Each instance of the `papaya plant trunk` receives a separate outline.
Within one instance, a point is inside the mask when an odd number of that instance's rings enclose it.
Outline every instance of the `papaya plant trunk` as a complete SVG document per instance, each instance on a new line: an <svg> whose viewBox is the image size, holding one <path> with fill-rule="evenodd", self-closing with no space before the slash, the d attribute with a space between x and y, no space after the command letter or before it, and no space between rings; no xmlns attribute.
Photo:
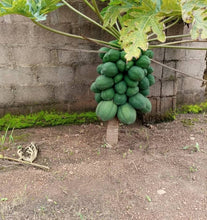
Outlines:
<svg viewBox="0 0 207 220"><path fill-rule="evenodd" d="M106 135L106 141L110 148L111 147L112 147L118 144L118 138L119 126L119 122L117 118L115 118L113 119L109 121L108 120Z"/></svg>

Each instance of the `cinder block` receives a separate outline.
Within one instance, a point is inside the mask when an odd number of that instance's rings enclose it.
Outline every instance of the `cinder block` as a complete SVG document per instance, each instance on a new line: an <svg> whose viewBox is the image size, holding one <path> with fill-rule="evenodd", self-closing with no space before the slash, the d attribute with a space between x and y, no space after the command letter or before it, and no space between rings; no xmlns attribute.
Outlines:
<svg viewBox="0 0 207 220"><path fill-rule="evenodd" d="M23 23L32 23L30 19L23 16L14 14L15 15L11 14L13 15L10 15L11 23L22 23L20 25Z"/></svg>
<svg viewBox="0 0 207 220"><path fill-rule="evenodd" d="M174 90L175 88L175 84L174 86L175 82L173 81L162 81L162 88L161 97L172 96L176 95Z"/></svg>
<svg viewBox="0 0 207 220"><path fill-rule="evenodd" d="M202 83L202 82L195 79L189 78L184 78L183 81L183 90L186 91L192 91L192 93L197 90L198 91L204 90L204 87L201 87Z"/></svg>
<svg viewBox="0 0 207 220"><path fill-rule="evenodd" d="M31 70L30 68L24 67L18 67L14 69L12 68L0 68L0 85L9 85L7 86L14 85L29 85L34 84L36 80L35 78L36 77L32 75Z"/></svg>
<svg viewBox="0 0 207 220"><path fill-rule="evenodd" d="M150 93L149 97L160 97L161 95L161 82L158 80L156 80L156 83L150 87Z"/></svg>
<svg viewBox="0 0 207 220"><path fill-rule="evenodd" d="M20 23L22 24L14 23L0 23L0 28L1 32L0 37L0 43L12 45L25 44L30 41L31 36L30 34L31 30L30 23Z"/></svg>
<svg viewBox="0 0 207 220"><path fill-rule="evenodd" d="M173 96L171 97L162 97L161 100L161 113L164 113L171 110L175 110L173 109L174 105L174 98Z"/></svg>
<svg viewBox="0 0 207 220"><path fill-rule="evenodd" d="M69 49L70 50L65 49L67 50L58 49L60 50L57 50L59 62L62 65L72 65L77 64L82 60L80 52L76 51L73 51ZM73 49L72 47L71 49Z"/></svg>
<svg viewBox="0 0 207 220"><path fill-rule="evenodd" d="M85 82L85 83L90 85L91 80L92 81L96 81L95 80L98 75L98 73L96 71L96 65L80 65L82 66L78 66L75 72L75 76L76 82Z"/></svg>
<svg viewBox="0 0 207 220"><path fill-rule="evenodd" d="M160 112L160 98L158 97L151 97L149 98L152 105L152 111L149 113L153 115L161 113Z"/></svg>
<svg viewBox="0 0 207 220"><path fill-rule="evenodd" d="M75 84L71 82L72 83L60 83L60 84L55 86L54 89L54 100L57 102L72 103L74 102L76 97L75 92L76 92L75 88L76 88Z"/></svg>
<svg viewBox="0 0 207 220"><path fill-rule="evenodd" d="M173 70L171 70L165 67L163 67L163 79L168 80L176 80L176 74L175 76L176 72ZM176 68L176 62L174 61L171 61L163 63L169 67Z"/></svg>
<svg viewBox="0 0 207 220"><path fill-rule="evenodd" d="M171 48L167 49L169 48L166 48L165 55L165 59L166 61L179 60L186 60L186 51L184 50L180 50Z"/></svg>
<svg viewBox="0 0 207 220"><path fill-rule="evenodd" d="M192 91L192 90L190 91L185 91L185 93L182 93L178 92L177 95L177 103L180 104L191 104L198 103L202 102L206 100L205 93L205 91L203 90L198 90Z"/></svg>
<svg viewBox="0 0 207 220"><path fill-rule="evenodd" d="M61 45L64 49L64 47L66 44L73 45L76 40L77 42L77 39L75 39L51 32L40 27L34 24L33 24L31 28L30 27L31 37L31 44L34 45L39 45L48 46L51 48L55 49L60 47ZM70 23L63 23L65 24L53 25L49 25L53 28L67 33L71 33L72 32L72 28Z"/></svg>
<svg viewBox="0 0 207 220"><path fill-rule="evenodd" d="M43 66L39 66L32 68L34 69L34 73L36 74L38 78L38 82L45 84L56 85L57 83L57 85L61 83L68 83L73 82L74 75L74 71L72 67L68 66L48 66L42 67Z"/></svg>
<svg viewBox="0 0 207 220"><path fill-rule="evenodd" d="M186 73L193 76L200 76L201 80L202 79L204 71L206 67L206 65L205 60L189 60L191 61L187 60L189 61L177 61L176 68L184 72L185 73ZM179 73L178 74L179 76Z"/></svg>
<svg viewBox="0 0 207 220"><path fill-rule="evenodd" d="M163 67L160 65L152 62L151 65L154 69L153 75L157 77L159 79L163 78L162 77L162 75Z"/></svg>
<svg viewBox="0 0 207 220"><path fill-rule="evenodd" d="M177 82L176 83L177 89L177 93L180 91L184 91L184 85L183 87L184 78L186 77L181 76L179 77L177 77Z"/></svg>
<svg viewBox="0 0 207 220"><path fill-rule="evenodd" d="M49 86L41 85L37 86L16 86L15 97L15 104L20 105L20 104L29 105L45 104L53 102L54 98L53 87Z"/></svg>
<svg viewBox="0 0 207 220"><path fill-rule="evenodd" d="M10 48L7 46L3 44L0 44L0 55L1 53L0 58L0 63L1 67L3 65L7 65L7 66L11 64L10 53Z"/></svg>
<svg viewBox="0 0 207 220"><path fill-rule="evenodd" d="M12 24L10 23L12 23L11 16L12 15L5 15L4 18L4 23Z"/></svg>
<svg viewBox="0 0 207 220"><path fill-rule="evenodd" d="M0 86L0 107L3 107L11 105L14 103L14 91L15 93L14 89L13 89L10 87L5 86L1 85Z"/></svg>
<svg viewBox="0 0 207 220"><path fill-rule="evenodd" d="M19 47L15 47L11 50L13 50L13 55L17 65L24 66L28 66L44 64L48 64L49 62L49 49L43 47L25 46L17 46Z"/></svg>
<svg viewBox="0 0 207 220"><path fill-rule="evenodd" d="M163 48L155 48L157 49L153 49L154 53L154 55L153 59L157 60L158 61L163 61L164 60L164 56L165 54L164 53L165 49Z"/></svg>
<svg viewBox="0 0 207 220"><path fill-rule="evenodd" d="M192 59L196 60L197 59L201 61L201 62L204 61L205 61L206 55L206 51L204 50L187 50L185 51L186 55L186 60L188 61ZM207 47L207 43L205 42L201 43L194 43L188 44L188 46L193 47Z"/></svg>

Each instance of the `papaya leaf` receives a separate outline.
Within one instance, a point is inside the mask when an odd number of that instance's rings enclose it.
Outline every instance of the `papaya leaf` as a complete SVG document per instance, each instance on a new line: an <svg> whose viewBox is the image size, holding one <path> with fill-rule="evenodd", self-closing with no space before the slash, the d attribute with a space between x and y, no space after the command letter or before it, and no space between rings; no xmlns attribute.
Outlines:
<svg viewBox="0 0 207 220"><path fill-rule="evenodd" d="M104 26L113 26L116 22L118 19L121 24L121 16L139 5L141 1L139 0L111 0L107 7L102 10L102 13L104 22Z"/></svg>
<svg viewBox="0 0 207 220"><path fill-rule="evenodd" d="M191 35L192 39L198 39L200 36L202 39L206 39L207 37L207 0L181 0L182 13L182 17L185 23L192 23Z"/></svg>
<svg viewBox="0 0 207 220"><path fill-rule="evenodd" d="M161 7L160 14L167 16L177 16L181 17L182 15L181 8L179 0L163 0L162 3Z"/></svg>
<svg viewBox="0 0 207 220"><path fill-rule="evenodd" d="M133 57L138 58L140 55L140 49L145 50L147 50L148 46L148 41L147 43L149 33L152 32L156 34L159 41L164 42L166 38L164 31L164 24L162 21L163 17L158 15L160 14L157 11L157 5L151 0L144 0L143 2L142 0L142 5L136 9L132 10L125 16L126 18L124 22L124 26L121 31L120 41L122 46L127 54L126 56L125 56L127 60L131 60Z"/></svg>
<svg viewBox="0 0 207 220"><path fill-rule="evenodd" d="M152 0L156 5L157 12L158 11L160 11L162 3L162 0Z"/></svg>
<svg viewBox="0 0 207 220"><path fill-rule="evenodd" d="M58 8L64 4L60 4L60 0L1 0L0 3L0 16L2 16L10 14L17 14L22 15L28 17L37 21L45 20L46 18L46 14Z"/></svg>

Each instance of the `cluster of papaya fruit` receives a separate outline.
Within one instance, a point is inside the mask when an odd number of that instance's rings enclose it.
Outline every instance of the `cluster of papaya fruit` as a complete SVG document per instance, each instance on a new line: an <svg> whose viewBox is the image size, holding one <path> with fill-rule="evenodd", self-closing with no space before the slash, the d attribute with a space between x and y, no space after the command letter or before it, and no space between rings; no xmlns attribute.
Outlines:
<svg viewBox="0 0 207 220"><path fill-rule="evenodd" d="M99 55L103 62L102 64L98 65L97 70L98 74L100 74L96 79L91 85L90 89L95 93L95 99L98 104L96 109L96 113L99 118L104 121L112 120L116 116L118 117L119 121L125 124L133 124L136 120L137 114L136 110L145 113L150 112L152 107L150 101L147 97L149 94L149 87L155 83L155 79L153 75L153 69L150 65L151 61L150 60L153 56L153 51L149 50L145 51L142 51L142 55L137 59L127 62L125 58L126 53L122 50L116 49L111 49L106 47L102 47L99 51L100 51Z"/></svg>

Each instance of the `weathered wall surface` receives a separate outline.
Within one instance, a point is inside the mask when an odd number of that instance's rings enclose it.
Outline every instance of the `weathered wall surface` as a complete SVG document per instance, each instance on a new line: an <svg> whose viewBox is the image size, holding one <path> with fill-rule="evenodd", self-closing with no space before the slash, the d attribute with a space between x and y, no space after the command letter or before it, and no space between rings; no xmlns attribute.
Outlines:
<svg viewBox="0 0 207 220"><path fill-rule="evenodd" d="M68 111L85 110L94 108L95 104L93 96L89 90L90 85L96 76L96 66L100 63L100 59L96 53L88 53L73 51L73 49L96 49L100 48L92 43L66 37L52 33L37 26L28 19L21 16L14 15L10 16L0 17L0 49L1 53L0 60L0 113L12 112L16 113L20 112L25 113L36 111L43 109L56 109ZM69 14L67 8L62 8L51 14L47 19L46 24L54 28L75 34L79 34L85 36L102 38L103 33L98 29L89 23L84 21L71 12ZM77 2L76 7L82 9L82 4ZM109 36L105 35L104 38L109 40Z"/></svg>
<svg viewBox="0 0 207 220"><path fill-rule="evenodd" d="M206 58L207 52L204 50L187 50L169 49L165 49L165 63L170 64L175 68L192 76L198 78L203 79L206 68ZM171 74L173 73L175 77L176 83L176 90L177 104L183 104L196 103L205 100L205 88L202 84L202 82L197 80L190 77L182 76L184 75L174 72L174 74L171 70ZM183 23L177 25L175 29L168 33L168 35L179 34L185 34L190 32L187 26L183 27ZM188 43L182 44L182 46L195 47L207 47L207 42L197 43L192 43ZM185 38L183 39L177 39L180 40L188 40L191 38Z"/></svg>
<svg viewBox="0 0 207 220"><path fill-rule="evenodd" d="M92 109L96 106L92 93L89 89L91 83L97 76L96 67L101 61L96 53L88 53L73 51L73 49L91 49L95 50L100 47L87 41L72 39L49 32L33 24L30 20L20 16L15 15L11 16L0 17L0 49L1 53L0 60L0 115L10 112L15 113L27 113L37 111L43 109L54 109L66 111L82 111ZM152 64L155 70L156 84L151 87L151 93L150 98L153 105L153 113L164 112L170 108L174 108L176 104L176 95L179 102L184 102L199 101L203 99L204 89L200 87L201 83L197 81L177 75L180 79L176 80L176 73L155 64ZM100 29L72 13L66 8L61 8L50 15L45 23L52 27L68 32L106 40L110 40L110 36L103 33ZM155 50L155 59L168 65L190 73L201 78L206 67L205 58L205 52L195 52L161 49ZM81 3L76 2L75 7L82 10L86 10ZM182 32L184 28L177 28Z"/></svg>

